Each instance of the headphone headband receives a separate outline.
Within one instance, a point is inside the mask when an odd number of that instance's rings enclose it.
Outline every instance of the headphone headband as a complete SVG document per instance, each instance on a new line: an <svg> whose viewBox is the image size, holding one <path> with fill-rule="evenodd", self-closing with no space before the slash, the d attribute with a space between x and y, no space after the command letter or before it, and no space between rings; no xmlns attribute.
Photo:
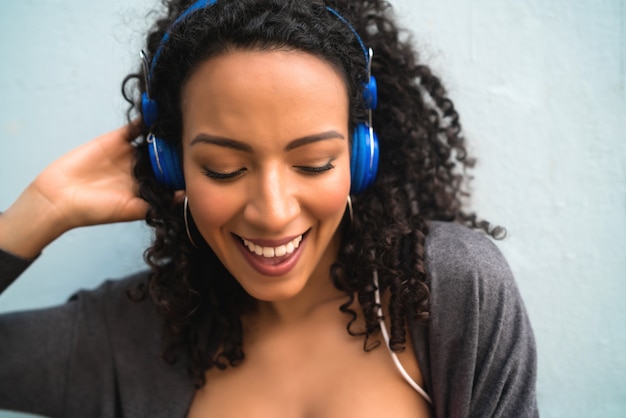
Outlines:
<svg viewBox="0 0 626 418"><path fill-rule="evenodd" d="M378 164L378 139L372 128L372 110L377 107L377 88L376 79L371 74L371 60L373 53L371 49L367 49L358 33L350 23L340 14L329 6L325 6L328 11L348 27L355 36L364 55L368 79L364 86L363 97L365 105L368 111L369 123L360 123L355 128L352 140L351 175L351 193L359 193L375 180ZM158 118L158 104L151 94L151 86L154 70L164 48L170 38L170 33L189 16L195 12L215 4L218 0L197 0L177 17L162 37L151 61L142 50L140 54L142 61L145 80L146 90L142 95L142 115L145 124L150 130ZM176 190L184 188L184 179L180 165L180 159L176 151L171 147L167 141L160 139L150 133L149 138L149 151L153 170L158 180L169 187Z"/></svg>
<svg viewBox="0 0 626 418"><path fill-rule="evenodd" d="M170 34L173 29L195 11L205 8L216 3L218 0L198 0L182 12L175 20L170 26L160 41L156 51L154 55L149 68L148 77L148 82L151 82L153 74L153 70L160 56L165 45L169 40Z"/></svg>
<svg viewBox="0 0 626 418"><path fill-rule="evenodd" d="M150 84L153 77L153 71L165 45L169 40L171 31L195 11L203 9L216 3L218 0L198 0L181 13L170 26L159 42L159 45L148 67L144 68L147 84ZM335 16L349 28L357 40L364 56L368 75L368 82L371 77L371 51L366 48L362 39L350 22L334 9L329 6L325 6L328 11ZM146 54L141 50L142 58L143 60Z"/></svg>

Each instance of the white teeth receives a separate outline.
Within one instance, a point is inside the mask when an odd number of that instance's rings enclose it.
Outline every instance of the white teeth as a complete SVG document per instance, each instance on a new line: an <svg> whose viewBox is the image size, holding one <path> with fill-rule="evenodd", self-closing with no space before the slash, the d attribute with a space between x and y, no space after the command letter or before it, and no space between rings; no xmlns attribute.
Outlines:
<svg viewBox="0 0 626 418"><path fill-rule="evenodd" d="M299 246L303 238L302 234L286 244L276 247L263 247L245 239L243 239L244 245L252 252L260 256L261 255L266 258L279 257L289 254L293 253Z"/></svg>

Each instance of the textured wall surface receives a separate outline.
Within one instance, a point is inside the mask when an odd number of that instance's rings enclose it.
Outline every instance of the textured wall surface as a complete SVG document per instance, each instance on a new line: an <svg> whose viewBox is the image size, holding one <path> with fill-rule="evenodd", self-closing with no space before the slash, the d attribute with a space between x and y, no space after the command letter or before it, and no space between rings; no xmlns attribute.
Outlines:
<svg viewBox="0 0 626 418"><path fill-rule="evenodd" d="M410 29L423 57L442 77L458 109L471 150L480 160L474 173L472 206L482 217L507 227L510 236L499 244L517 277L536 334L539 356L538 398L543 417L626 417L626 255L626 8L622 0L528 0L521 2L488 0L427 2L420 0L392 0L405 26ZM88 2L77 0L0 0L0 156L0 209L7 207L38 172L54 159L84 141L123 123L125 106L119 94L120 80L139 63L137 57L152 1L127 1ZM0 299L0 311L38 307L59 303L77 288L94 286L107 277L118 277L141 267L141 254L151 234L138 223L74 230L53 243L33 266ZM0 411L0 417L22 416Z"/></svg>

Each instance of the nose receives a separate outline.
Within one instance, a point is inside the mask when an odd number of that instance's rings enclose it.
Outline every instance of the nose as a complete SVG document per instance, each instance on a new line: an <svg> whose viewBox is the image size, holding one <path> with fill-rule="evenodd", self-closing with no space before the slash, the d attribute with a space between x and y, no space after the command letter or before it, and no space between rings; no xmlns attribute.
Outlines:
<svg viewBox="0 0 626 418"><path fill-rule="evenodd" d="M300 203L298 198L296 185L290 175L277 167L265 169L254 182L250 183L249 197L244 210L244 219L253 226L263 232L278 233L285 232L290 223L296 219L300 213Z"/></svg>

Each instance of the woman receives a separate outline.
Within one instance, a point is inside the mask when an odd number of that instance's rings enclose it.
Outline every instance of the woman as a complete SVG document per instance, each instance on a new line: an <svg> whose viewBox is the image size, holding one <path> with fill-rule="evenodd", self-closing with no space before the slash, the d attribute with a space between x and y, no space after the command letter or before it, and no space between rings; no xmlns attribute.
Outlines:
<svg viewBox="0 0 626 418"><path fill-rule="evenodd" d="M168 12L148 36L142 71L126 78L125 95L142 120L98 138L55 162L34 181L0 219L0 286L6 288L49 243L67 230L81 226L146 218L156 235L145 257L152 270L75 295L67 305L43 311L6 315L1 318L0 406L55 416L408 416L536 416L534 341L524 308L506 263L488 239L460 224L477 227L476 217L462 209L462 171L470 165L456 112L438 79L418 59L409 45L401 41L385 2L336 1L240 0L232 1L169 1ZM502 231L480 222L485 231L497 237Z"/></svg>

